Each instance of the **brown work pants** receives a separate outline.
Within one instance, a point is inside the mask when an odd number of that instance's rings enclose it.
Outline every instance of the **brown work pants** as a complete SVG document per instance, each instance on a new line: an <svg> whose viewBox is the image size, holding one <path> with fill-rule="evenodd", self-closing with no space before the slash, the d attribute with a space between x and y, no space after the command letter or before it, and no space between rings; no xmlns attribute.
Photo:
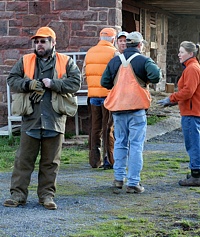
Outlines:
<svg viewBox="0 0 200 237"><path fill-rule="evenodd" d="M60 163L61 149L62 151L63 133L53 137L38 139L29 136L24 132L22 132L21 135L20 145L15 158L14 167L11 179L11 189L10 187L11 197L15 199L26 201L28 194L28 187L30 183L32 173L34 169L36 160L40 150L39 168L38 175L38 184L37 193L39 198L42 199L46 197L54 197L56 189L56 179L58 172Z"/></svg>
<svg viewBox="0 0 200 237"><path fill-rule="evenodd" d="M114 140L113 131L114 130L113 126L113 122L112 115L104 106L105 105L97 106L89 104L89 111L90 119L89 124L90 122L89 135L89 163L93 168L97 168L103 164L103 160L107 155L108 160L111 165L113 165L114 161L113 156Z"/></svg>

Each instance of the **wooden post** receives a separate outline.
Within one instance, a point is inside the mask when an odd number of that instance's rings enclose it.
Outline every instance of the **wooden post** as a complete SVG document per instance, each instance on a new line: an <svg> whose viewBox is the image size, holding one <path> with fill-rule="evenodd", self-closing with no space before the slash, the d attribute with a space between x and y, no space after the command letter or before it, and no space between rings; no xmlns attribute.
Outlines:
<svg viewBox="0 0 200 237"><path fill-rule="evenodd" d="M166 93L173 93L174 91L174 83L166 83L165 88Z"/></svg>

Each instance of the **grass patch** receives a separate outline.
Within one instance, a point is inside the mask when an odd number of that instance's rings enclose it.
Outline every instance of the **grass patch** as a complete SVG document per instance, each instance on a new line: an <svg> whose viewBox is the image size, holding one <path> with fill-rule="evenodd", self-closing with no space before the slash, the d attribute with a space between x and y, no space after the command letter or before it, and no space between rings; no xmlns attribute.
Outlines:
<svg viewBox="0 0 200 237"><path fill-rule="evenodd" d="M1 136L3 137L0 137L1 157L0 155L0 171L9 171L13 166L13 164L15 153L19 145L19 137L13 137L10 139L6 136L7 137Z"/></svg>
<svg viewBox="0 0 200 237"><path fill-rule="evenodd" d="M82 145L78 145L74 146L66 147L63 148L61 158L62 168L65 168L65 165L70 164L77 164L84 163L88 161L88 148L86 146Z"/></svg>
<svg viewBox="0 0 200 237"><path fill-rule="evenodd" d="M0 160L0 171L9 171L13 166L15 154L17 149L18 149L20 141L20 137L18 136L13 136L10 140L7 136L3 137L5 136L1 137L0 138L1 155ZM67 164L76 164L85 163L88 159L88 150L85 145L79 145L75 146L72 146L63 148L61 156L61 164L62 164L61 168L65 168ZM40 154L36 162L36 170L38 167L39 158Z"/></svg>
<svg viewBox="0 0 200 237"><path fill-rule="evenodd" d="M173 153L173 156L169 156L169 154L168 152L164 152L161 151L157 152L148 152L144 153L144 164L143 171L141 174L142 180L145 181L149 179L156 178L167 177L169 174L169 170L172 171L180 171L180 163L184 163L189 162L189 160L187 156L179 152L175 153Z"/></svg>
<svg viewBox="0 0 200 237"><path fill-rule="evenodd" d="M170 224L166 224L164 221L160 223L156 223L147 218L129 218L123 219L117 218L112 221L108 221L101 224L97 227L93 229L87 230L83 230L81 234L70 235L70 237L145 237L143 236L152 237L162 237L166 236L169 237L198 236L199 232L199 227L198 223L189 222L185 220L178 221L174 221ZM193 231L194 235L190 235L192 229ZM189 236L188 234L189 231Z"/></svg>
<svg viewBox="0 0 200 237"><path fill-rule="evenodd" d="M167 117L165 116L158 116L155 115L151 116L147 116L147 125L154 125L159 122L165 119L167 119Z"/></svg>

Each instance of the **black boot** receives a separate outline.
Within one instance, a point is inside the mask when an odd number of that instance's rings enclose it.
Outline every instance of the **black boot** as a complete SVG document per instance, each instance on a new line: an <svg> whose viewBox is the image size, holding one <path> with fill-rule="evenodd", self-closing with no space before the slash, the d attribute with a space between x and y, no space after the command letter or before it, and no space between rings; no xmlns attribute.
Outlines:
<svg viewBox="0 0 200 237"><path fill-rule="evenodd" d="M187 180L188 179L192 176L195 178L199 178L200 176L199 172L200 174L200 170L198 169L193 169L195 170L191 170L191 173L186 175Z"/></svg>
<svg viewBox="0 0 200 237"><path fill-rule="evenodd" d="M104 161L104 162L103 166L104 170L111 169L113 169L113 167L109 162L107 156L105 156Z"/></svg>
<svg viewBox="0 0 200 237"><path fill-rule="evenodd" d="M195 178L200 178L200 169L192 169L191 172L191 176Z"/></svg>
<svg viewBox="0 0 200 237"><path fill-rule="evenodd" d="M183 180L180 180L179 183L180 186L200 186L200 169L194 169L192 170L191 171L191 176L187 176L187 178Z"/></svg>

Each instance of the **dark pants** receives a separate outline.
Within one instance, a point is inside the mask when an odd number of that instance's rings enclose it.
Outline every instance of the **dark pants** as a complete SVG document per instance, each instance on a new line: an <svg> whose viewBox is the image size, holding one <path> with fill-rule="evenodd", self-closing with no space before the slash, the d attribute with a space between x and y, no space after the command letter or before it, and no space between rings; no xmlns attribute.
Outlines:
<svg viewBox="0 0 200 237"><path fill-rule="evenodd" d="M106 155L109 161L112 166L114 162L113 157L114 138L113 133L113 121L111 113L102 105L100 106L90 105L89 103L89 113L90 119L89 124L90 122L89 139L89 161L90 165L94 168L96 168L102 165L104 159Z"/></svg>
<svg viewBox="0 0 200 237"><path fill-rule="evenodd" d="M36 160L40 150L40 155L38 177L38 185L37 192L40 199L47 197L54 197L56 189L56 179L58 172L60 163L61 149L62 151L63 134L60 134L54 137L38 139L33 138L29 136L23 131L21 134L20 146L16 154L13 171L11 179L11 189L10 187L11 197L19 201L21 200L26 201L28 194L28 187L30 183L32 173L34 169Z"/></svg>

